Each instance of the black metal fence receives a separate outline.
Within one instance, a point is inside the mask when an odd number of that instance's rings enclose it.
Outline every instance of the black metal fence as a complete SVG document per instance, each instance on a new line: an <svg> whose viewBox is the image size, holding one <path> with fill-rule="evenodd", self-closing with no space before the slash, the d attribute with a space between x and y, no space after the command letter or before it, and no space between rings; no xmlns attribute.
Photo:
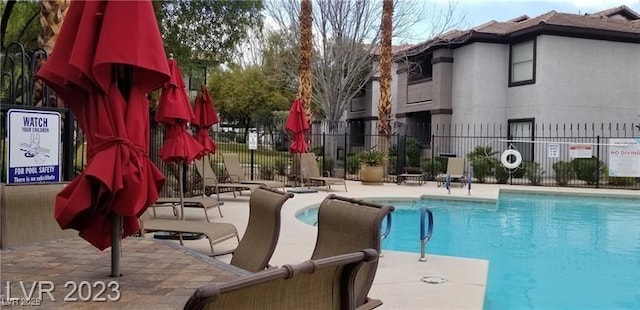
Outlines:
<svg viewBox="0 0 640 310"><path fill-rule="evenodd" d="M429 181L446 173L447 157L465 157L465 172L471 174L473 182L543 186L598 187L632 189L640 189L640 177L609 177L609 152L612 147L611 138L634 139L640 138L640 131L637 124L543 124L515 127L508 124L452 125L396 124L392 135L388 137L388 158L384 182L397 182L397 174L407 167L421 167ZM208 157L219 178L225 177L224 163L219 153L238 153L248 179L280 180L293 185L294 173L293 156L288 153L289 140L287 135L281 132L258 132L259 145L257 150L251 151L245 141L244 131L219 128L210 132L218 147L217 152ZM357 124L347 122L338 124L315 124L312 134L308 136L311 151L315 152L320 170L332 176L359 181L360 164L357 156L361 151L377 147L383 137L363 131L352 130L366 128L375 129L375 123ZM501 154L508 149L518 150L523 161L516 169L507 169L501 162ZM197 194L202 186L193 166L185 176L185 191ZM153 140L151 154L158 150L163 140L159 135ZM157 161L167 176L171 175L176 169ZM579 154L584 157L587 151L589 158L572 158ZM510 155L507 163L514 162ZM636 159L640 162L640 154Z"/></svg>
<svg viewBox="0 0 640 310"><path fill-rule="evenodd" d="M496 124L464 124L394 123L390 137L377 136L376 121L348 122L315 122L308 137L310 150L316 154L321 171L332 176L359 181L360 166L358 155L361 151L376 148L383 142L388 155L384 182L397 182L396 175L404 171L404 167L420 167L430 181L446 172L448 156L465 158L465 172L471 173L473 182L528 185L640 189L640 177L611 177L610 156L613 147L611 139L635 139L630 141L640 144L640 126L636 124L593 124L589 123L543 124L528 119ZM63 115L62 154L63 180L70 180L85 167L87 158L83 134L76 126L72 113L62 106L46 86L39 87L33 76L39 60L47 57L41 50L28 52L18 44L11 44L0 53L2 63L0 99L2 117L0 127L0 154L2 162L0 181L7 182L7 111L12 108L58 111ZM257 130L259 144L257 150L249 150L244 130L231 127L216 127L209 132L218 145L217 152L207 157L218 177L223 180L226 174L220 153L235 153L239 155L248 179L280 180L293 184L295 172L292 155L288 153L289 137L282 131ZM150 157L168 178L164 195L172 195L179 191L177 179L183 178L183 190L195 196L201 192L201 181L194 167L188 167L180 177L176 164L166 164L159 159L158 153L163 141L163 127L152 123ZM501 162L501 154L508 149L518 150L523 162L514 169L507 169ZM508 156L508 164L514 160L513 156ZM636 155L635 162L640 161L640 155Z"/></svg>

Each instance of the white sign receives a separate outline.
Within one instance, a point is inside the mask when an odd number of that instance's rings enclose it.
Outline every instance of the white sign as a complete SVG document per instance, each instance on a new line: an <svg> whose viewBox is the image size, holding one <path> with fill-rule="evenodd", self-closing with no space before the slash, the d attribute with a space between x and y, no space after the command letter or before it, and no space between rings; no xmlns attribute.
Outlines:
<svg viewBox="0 0 640 310"><path fill-rule="evenodd" d="M593 145L589 144L570 144L569 147L569 154L570 158L592 158L593 154Z"/></svg>
<svg viewBox="0 0 640 310"><path fill-rule="evenodd" d="M248 148L251 150L255 150L257 149L258 141L257 133L255 132L250 132L248 135Z"/></svg>
<svg viewBox="0 0 640 310"><path fill-rule="evenodd" d="M8 113L8 135L9 145L7 183L23 183L60 182L61 170L60 148L61 142L61 115L57 112L11 109Z"/></svg>
<svg viewBox="0 0 640 310"><path fill-rule="evenodd" d="M559 144L549 144L548 147L548 157L553 158L558 158L560 153L560 151Z"/></svg>
<svg viewBox="0 0 640 310"><path fill-rule="evenodd" d="M608 156L609 176L616 177L640 177L640 139L610 139L610 144L612 144L609 148Z"/></svg>

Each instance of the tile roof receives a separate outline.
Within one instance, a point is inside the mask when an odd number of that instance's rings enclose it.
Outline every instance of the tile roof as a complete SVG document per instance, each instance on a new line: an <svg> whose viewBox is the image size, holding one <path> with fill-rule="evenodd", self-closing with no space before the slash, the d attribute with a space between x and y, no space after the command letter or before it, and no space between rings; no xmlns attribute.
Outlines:
<svg viewBox="0 0 640 310"><path fill-rule="evenodd" d="M546 25L560 27L564 29L576 29L612 32L634 36L638 35L638 41L640 41L640 15L626 6L618 7L591 14L580 15L551 11L533 18L523 15L504 22L490 21L467 30L453 30L426 41L407 48L397 50L397 52L418 52L441 44L462 43L474 35L488 35L505 39L510 37L517 36L519 32L523 32L538 26L545 26Z"/></svg>

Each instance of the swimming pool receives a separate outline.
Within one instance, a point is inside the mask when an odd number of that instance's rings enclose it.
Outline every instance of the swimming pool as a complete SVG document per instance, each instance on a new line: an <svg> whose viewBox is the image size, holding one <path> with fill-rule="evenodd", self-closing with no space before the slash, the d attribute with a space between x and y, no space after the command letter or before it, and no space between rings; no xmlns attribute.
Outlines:
<svg viewBox="0 0 640 310"><path fill-rule="evenodd" d="M640 305L640 203L637 199L543 194L500 193L498 204L438 199L393 202L396 207L391 233L383 243L383 249L415 252L419 253L419 208L426 205L433 210L435 222L433 236L427 247L427 253L445 255L486 259L490 261L484 309L638 309ZM316 214L312 211L301 214L299 218L308 223L315 222Z"/></svg>

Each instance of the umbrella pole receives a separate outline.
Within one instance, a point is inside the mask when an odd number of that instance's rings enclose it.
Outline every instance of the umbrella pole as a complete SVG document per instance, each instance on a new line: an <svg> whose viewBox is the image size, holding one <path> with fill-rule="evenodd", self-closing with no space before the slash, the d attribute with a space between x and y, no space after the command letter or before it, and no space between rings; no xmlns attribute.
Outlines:
<svg viewBox="0 0 640 310"><path fill-rule="evenodd" d="M205 164L209 164L210 166L210 159L208 154L207 153L206 159L207 160L203 159L203 164L202 169L203 173L202 180L203 181L202 186L202 197L205 198L206 196L205 189L206 191L205 181L205 177L204 175L206 170L205 169Z"/></svg>
<svg viewBox="0 0 640 310"><path fill-rule="evenodd" d="M178 163L178 172L179 178L178 176L179 184L179 195L180 199L181 215L181 220L185 220L184 211L184 201L183 182L183 167L182 163Z"/></svg>
<svg viewBox="0 0 640 310"><path fill-rule="evenodd" d="M120 277L120 263L121 247L121 243L120 232L122 224L122 217L116 214L111 213L111 259L111 277Z"/></svg>

